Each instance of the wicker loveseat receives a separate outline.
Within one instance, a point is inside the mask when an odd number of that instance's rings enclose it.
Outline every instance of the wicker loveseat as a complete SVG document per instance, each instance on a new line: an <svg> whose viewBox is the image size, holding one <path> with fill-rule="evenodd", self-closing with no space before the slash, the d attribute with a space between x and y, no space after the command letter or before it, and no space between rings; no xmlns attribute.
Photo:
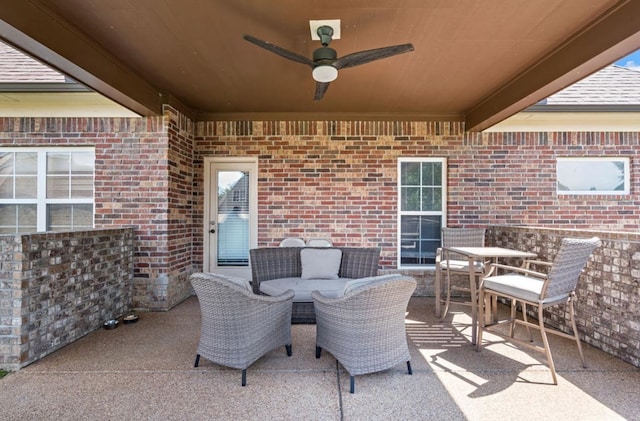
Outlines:
<svg viewBox="0 0 640 421"><path fill-rule="evenodd" d="M315 323L315 315L311 294L314 290L318 290L326 296L337 297L342 295L348 282L359 279L377 277L380 249L376 248L336 247L315 248L299 247L270 247L251 249L250 256L252 275L252 287L255 294L276 295L291 288L295 292L292 317L292 323ZM316 257L325 252L331 254L341 254L337 276L332 278L324 277L316 279L303 276L303 262L305 253L314 253L315 265L324 266L324 262Z"/></svg>

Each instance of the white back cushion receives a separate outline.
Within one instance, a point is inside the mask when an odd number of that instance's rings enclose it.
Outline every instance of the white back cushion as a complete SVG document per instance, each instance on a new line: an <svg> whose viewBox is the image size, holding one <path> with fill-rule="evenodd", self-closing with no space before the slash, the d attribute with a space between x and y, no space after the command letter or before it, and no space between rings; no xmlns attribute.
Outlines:
<svg viewBox="0 0 640 421"><path fill-rule="evenodd" d="M301 279L337 279L342 257L342 251L339 249L329 248L325 249L303 248L300 252L302 270Z"/></svg>

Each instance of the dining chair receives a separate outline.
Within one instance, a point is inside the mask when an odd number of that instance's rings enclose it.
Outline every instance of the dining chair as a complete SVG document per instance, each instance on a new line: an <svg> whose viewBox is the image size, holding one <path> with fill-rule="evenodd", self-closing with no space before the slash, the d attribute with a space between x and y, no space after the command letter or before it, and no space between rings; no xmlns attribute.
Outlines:
<svg viewBox="0 0 640 421"><path fill-rule="evenodd" d="M447 313L451 303L451 292L455 291L459 293L471 294L471 290L470 286L452 285L451 276L453 274L463 275L466 282L469 282L469 261L467 257L446 250L445 247L484 247L486 228L454 228L446 227L441 229L441 247L437 249L436 253L435 274L435 288L440 293L442 289L442 275L446 274L446 288L444 301L439 298L436 304L436 316L443 319ZM474 262L474 271L476 274L476 282L478 282L484 273L485 265L482 261ZM455 301L462 304L471 305L471 302L461 301ZM439 309L444 303L444 309L441 313ZM470 297L470 299L477 299L477 297ZM441 292L438 297L442 297Z"/></svg>
<svg viewBox="0 0 640 421"><path fill-rule="evenodd" d="M201 356L217 364L242 370L242 386L246 385L247 368L265 354L278 347L284 345L288 356L292 356L291 319L294 290L288 290L277 296L266 296L254 294L248 281L240 278L211 273L194 273L189 278L197 296L201 312L201 332L194 366L198 368Z"/></svg>
<svg viewBox="0 0 640 421"><path fill-rule="evenodd" d="M318 291L311 292L316 314L316 358L320 358L323 349L332 354L350 375L350 393L355 393L355 376L386 370L406 361L408 374L412 374L405 324L405 318L408 302L417 285L414 278L398 274L365 283L356 282L345 288L344 296L336 298L325 297Z"/></svg>
<svg viewBox="0 0 640 421"><path fill-rule="evenodd" d="M306 245L304 239L297 237L288 237L280 241L279 246L280 247L305 247Z"/></svg>
<svg viewBox="0 0 640 421"><path fill-rule="evenodd" d="M492 263L490 273L500 268L502 274L489 276L482 279L479 291L479 302L484 303L487 298L498 297L510 299L511 303L510 317L502 320L488 321L483 313L490 310L485 306L480 306L480 325L476 347L480 352L484 332L489 332L512 342L543 353L546 357L553 379L553 384L557 384L556 372L548 340L547 333L574 340L577 345L582 365L586 367L581 345L575 321L574 304L576 297L575 291L579 277L595 248L602 244L596 236L591 238L565 238L561 240L560 248L552 262L533 260L527 261L525 267L518 267ZM548 327L544 322L544 309L552 306L568 306L568 311L561 313L569 315L571 327L573 331L571 335L555 328ZM514 335L515 325L522 325L527 328L528 340L517 339ZM528 306L536 307L538 323L530 323L527 316ZM542 341L542 346L534 344L530 328L539 330ZM516 317L517 303L521 303L522 319ZM509 328L507 332L495 328L503 324L508 324ZM534 271L532 267L539 270Z"/></svg>
<svg viewBox="0 0 640 421"><path fill-rule="evenodd" d="M309 247L332 247L333 243L328 239L324 238L311 238L306 241L306 246Z"/></svg>

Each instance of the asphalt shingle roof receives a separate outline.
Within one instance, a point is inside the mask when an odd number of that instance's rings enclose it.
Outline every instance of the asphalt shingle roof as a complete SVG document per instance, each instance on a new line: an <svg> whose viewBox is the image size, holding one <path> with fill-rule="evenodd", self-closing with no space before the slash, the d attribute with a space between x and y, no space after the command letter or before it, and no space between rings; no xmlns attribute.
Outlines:
<svg viewBox="0 0 640 421"><path fill-rule="evenodd" d="M640 71L627 68L616 65L611 65L595 73L552 95L546 99L546 105L636 105L640 104Z"/></svg>
<svg viewBox="0 0 640 421"><path fill-rule="evenodd" d="M0 83L24 83L29 82L40 83L49 83L53 82L60 83L65 83L65 76L40 62L4 43L0 42Z"/></svg>

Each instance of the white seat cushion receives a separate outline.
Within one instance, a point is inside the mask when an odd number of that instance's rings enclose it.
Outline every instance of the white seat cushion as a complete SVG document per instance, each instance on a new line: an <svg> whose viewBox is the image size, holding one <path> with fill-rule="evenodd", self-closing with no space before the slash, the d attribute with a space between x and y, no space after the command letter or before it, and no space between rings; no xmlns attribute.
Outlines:
<svg viewBox="0 0 640 421"><path fill-rule="evenodd" d="M468 260L445 260L440 262L440 267L446 270L447 268L452 271L463 271L468 272L469 268L469 264ZM484 263L480 262L474 262L474 271L479 273L484 272Z"/></svg>
<svg viewBox="0 0 640 421"><path fill-rule="evenodd" d="M312 302L311 293L316 290L326 297L335 298L342 296L345 283L350 280L349 278L329 279L303 279L299 277L283 278L260 282L260 291L271 296L279 295L289 289L295 290L294 302Z"/></svg>
<svg viewBox="0 0 640 421"><path fill-rule="evenodd" d="M517 274L507 274L490 277L484 279L484 288L493 291L517 298L532 302L539 302L542 289L544 284L544 280ZM542 301L546 304L566 299L569 293L554 297L549 297Z"/></svg>

